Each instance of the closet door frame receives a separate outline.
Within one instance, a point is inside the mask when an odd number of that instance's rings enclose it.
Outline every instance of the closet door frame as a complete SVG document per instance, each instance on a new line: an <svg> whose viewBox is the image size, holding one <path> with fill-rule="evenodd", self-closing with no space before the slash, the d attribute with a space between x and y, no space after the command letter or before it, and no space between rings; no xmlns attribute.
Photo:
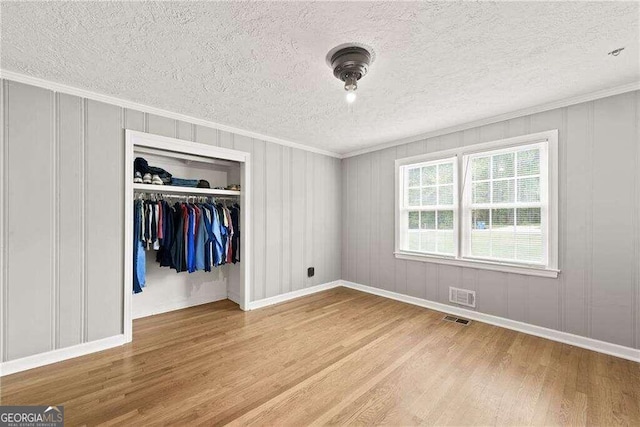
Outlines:
<svg viewBox="0 0 640 427"><path fill-rule="evenodd" d="M251 153L214 146L126 129L125 134L125 157L124 180L125 185L124 218L125 229L124 242L123 318L123 332L126 342L132 342L132 306L133 256L133 220L132 216L134 191L133 184L133 165L135 148L140 147L166 151L168 158L173 154L179 158L181 154L240 162L240 175L241 193L240 197L242 229L240 243L242 250L242 259L240 271L240 308L244 311L249 310L250 292L252 241L251 219Z"/></svg>

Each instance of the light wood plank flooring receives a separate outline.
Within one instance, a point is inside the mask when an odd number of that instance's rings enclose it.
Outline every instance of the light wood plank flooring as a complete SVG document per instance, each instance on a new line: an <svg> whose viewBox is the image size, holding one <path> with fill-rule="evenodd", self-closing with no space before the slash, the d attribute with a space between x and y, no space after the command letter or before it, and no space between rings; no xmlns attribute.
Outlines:
<svg viewBox="0 0 640 427"><path fill-rule="evenodd" d="M377 424L396 425L640 425L640 364L616 358L476 322L466 326L444 322L441 313L344 288L339 288L245 314L234 303L223 301L134 321L134 342L126 346L5 377L1 383L1 404L64 404L67 425L97 424L128 425L164 424L241 425Z"/></svg>

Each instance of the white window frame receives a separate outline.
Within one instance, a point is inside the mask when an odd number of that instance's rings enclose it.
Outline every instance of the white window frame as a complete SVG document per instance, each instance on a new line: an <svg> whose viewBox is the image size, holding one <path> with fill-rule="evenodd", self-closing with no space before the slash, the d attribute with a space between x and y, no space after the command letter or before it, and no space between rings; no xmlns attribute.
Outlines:
<svg viewBox="0 0 640 427"><path fill-rule="evenodd" d="M497 271L553 278L557 278L559 272L558 263L558 129L488 142L399 159L395 160L395 257L399 259L419 261ZM541 169L544 155L546 155L547 180L541 172L541 200L546 191L546 201L547 221L543 221L544 248L546 263L542 265L466 257L469 252L467 241L469 232L464 224L470 214L469 203L464 197L469 195L471 191L464 192L465 180L471 180L463 175L470 156L486 152L537 144L546 142L546 152L541 154ZM450 256L401 250L401 233L404 192L404 178L401 173L404 166L416 166L422 163L448 159L457 156L457 167L454 173L454 198L458 198L455 204L454 232L456 239L455 256Z"/></svg>
<svg viewBox="0 0 640 427"><path fill-rule="evenodd" d="M406 173L400 173L399 179L402 192L399 208L399 212L400 230L408 227L408 219L405 215L410 211L428 212L430 211L453 210L453 227L452 231L455 239L459 232L458 227L459 214L458 210L459 204L459 199L456 195L458 186L458 164L456 155L451 157L437 158L428 160L415 164L411 164L411 168L420 168L430 166L434 164L445 163L453 159L453 178L452 185L454 190L453 205L430 205L408 206L408 188L404 184L406 177ZM454 243L454 253L450 255L439 252L421 252L405 251L406 253L431 255L454 258L458 255L458 245ZM400 248L404 242L402 233L398 236ZM419 221L418 235L421 233L421 221ZM437 183L438 192L436 197L439 197L439 188L441 184ZM436 215L436 228L437 226L437 213ZM422 172L421 174L421 184L422 182ZM422 184L419 188L422 190Z"/></svg>

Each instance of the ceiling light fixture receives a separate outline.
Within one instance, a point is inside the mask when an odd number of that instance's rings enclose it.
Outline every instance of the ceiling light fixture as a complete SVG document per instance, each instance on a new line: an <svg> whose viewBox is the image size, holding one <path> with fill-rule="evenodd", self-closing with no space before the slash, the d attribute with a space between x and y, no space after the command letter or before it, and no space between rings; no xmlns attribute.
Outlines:
<svg viewBox="0 0 640 427"><path fill-rule="evenodd" d="M372 62L372 55L368 50L362 47L353 45L341 45L331 50L327 55L327 61L329 65L333 70L334 76L344 82L344 88L346 92L346 102L353 103L356 99L357 82L367 74L369 67Z"/></svg>

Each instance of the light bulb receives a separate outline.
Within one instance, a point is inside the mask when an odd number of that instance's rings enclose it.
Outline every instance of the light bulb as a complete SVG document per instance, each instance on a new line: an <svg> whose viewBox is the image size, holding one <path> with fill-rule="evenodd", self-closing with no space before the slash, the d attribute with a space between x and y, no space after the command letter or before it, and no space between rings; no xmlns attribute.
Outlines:
<svg viewBox="0 0 640 427"><path fill-rule="evenodd" d="M356 99L356 95L355 91L347 91L346 97L346 101L349 103L353 103Z"/></svg>
<svg viewBox="0 0 640 427"><path fill-rule="evenodd" d="M346 97L346 101L349 103L353 103L356 99L356 95L355 91L357 90L357 78L354 74L348 73L345 79L345 85L344 87L347 92Z"/></svg>

